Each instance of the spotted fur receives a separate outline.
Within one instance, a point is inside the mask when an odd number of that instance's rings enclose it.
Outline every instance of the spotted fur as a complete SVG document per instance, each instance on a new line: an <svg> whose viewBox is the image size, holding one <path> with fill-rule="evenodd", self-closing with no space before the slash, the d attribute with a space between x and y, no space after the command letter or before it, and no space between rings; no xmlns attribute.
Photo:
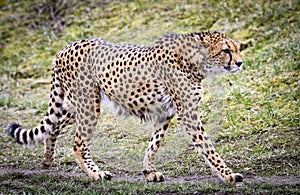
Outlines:
<svg viewBox="0 0 300 195"><path fill-rule="evenodd" d="M50 94L49 108L44 118L36 128L29 130L23 129L19 124L13 123L8 126L8 133L20 143L27 145L35 144L43 140L45 143L44 166L51 166L55 155L55 142L62 128L70 124L76 123L76 133L73 151L80 165L92 179L111 179L111 174L106 171L100 171L98 167L90 157L89 142L94 132L100 113L100 106L104 101L108 102L117 115L134 115L145 121L151 121L153 125L153 134L145 155L143 163L144 169L143 173L148 181L164 181L162 173L156 171L153 164L155 155L161 143L170 121L177 112L179 127L187 132L196 148L204 157L215 173L225 182L240 182L243 178L241 174L235 173L228 167L216 151L211 141L205 133L199 117L198 105L203 93L201 83L203 79L211 75L226 72L232 73L238 71L242 63L239 53L239 43L219 32L205 32L203 33L179 34L166 35L150 46L141 46L130 44L113 44L100 39L88 39L77 41L67 46L57 54L53 64L52 86ZM68 100L69 104L64 104L64 99Z"/></svg>

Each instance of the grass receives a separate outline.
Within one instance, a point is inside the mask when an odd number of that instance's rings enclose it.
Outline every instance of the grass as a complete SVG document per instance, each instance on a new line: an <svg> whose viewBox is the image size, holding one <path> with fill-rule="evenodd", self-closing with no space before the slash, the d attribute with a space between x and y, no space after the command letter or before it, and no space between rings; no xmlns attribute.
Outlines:
<svg viewBox="0 0 300 195"><path fill-rule="evenodd" d="M89 179L75 178L71 179L65 176L57 175L38 175L34 177L28 177L28 175L20 173L15 173L8 176L9 180L2 181L2 189L4 193L15 193L22 190L28 193L41 194L71 194L75 193L86 194L157 194L171 194L180 192L180 194L212 194L216 193L223 194L265 194L283 194L281 193L297 194L299 185L294 186L287 184L282 184L275 186L264 183L259 185L251 183L245 182L243 186L239 186L237 189L229 185L225 186L217 183L205 182L191 182L169 183L155 183L157 184L141 182L119 181L107 182L109 181L93 182ZM37 181L40 185L36 188ZM64 180L66 182L56 182Z"/></svg>
<svg viewBox="0 0 300 195"><path fill-rule="evenodd" d="M300 94L300 63L299 8L297 0L279 1L177 1L173 2L132 1L128 2L114 1L69 1L65 4L60 4L61 1L19 1L8 0L0 2L0 92L0 127L4 130L8 123L16 121L29 128L37 124L47 109L52 60L56 53L67 44L78 39L93 37L100 37L111 42L122 43L150 44L166 33L186 33L196 31L219 30L240 41L242 50L243 71L237 74L209 78L204 81L205 95L199 109L205 129L215 143L217 150L233 170L244 174L246 179L243 185L235 188L216 182L215 177L204 179L200 176L212 174L202 158L194 150L189 139L184 132L176 129L176 120L173 120L162 147L159 151L156 162L157 169L169 177L169 181L157 184L143 183L141 174L143 154L151 134L150 126L141 124L135 119L116 119L104 110L92 143L92 157L102 169L111 171L118 180L110 182L91 182L79 169L71 152L74 132L72 127L68 127L64 134L59 137L55 166L46 172L28 174L31 171L42 170L43 145L28 150L14 143L4 131L0 131L0 145L2 149L0 155L0 194L24 193L59 194L81 193L86 194L163 194L168 193L229 194L299 194L299 180ZM189 178L194 175L190 181L182 181L177 178ZM58 169L64 174L55 174ZM9 171L16 168L23 171Z"/></svg>

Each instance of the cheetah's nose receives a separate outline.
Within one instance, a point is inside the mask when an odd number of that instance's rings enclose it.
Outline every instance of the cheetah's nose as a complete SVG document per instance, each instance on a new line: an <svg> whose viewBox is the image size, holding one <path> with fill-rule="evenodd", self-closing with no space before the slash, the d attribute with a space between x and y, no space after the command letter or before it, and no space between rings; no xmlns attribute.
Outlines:
<svg viewBox="0 0 300 195"><path fill-rule="evenodd" d="M243 62L241 61L239 61L235 63L239 68L241 66Z"/></svg>

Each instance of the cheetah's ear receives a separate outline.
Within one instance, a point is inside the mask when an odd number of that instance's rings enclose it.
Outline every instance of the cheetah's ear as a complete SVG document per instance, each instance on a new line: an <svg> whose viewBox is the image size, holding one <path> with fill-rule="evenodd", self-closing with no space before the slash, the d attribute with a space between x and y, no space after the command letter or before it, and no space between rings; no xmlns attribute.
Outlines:
<svg viewBox="0 0 300 195"><path fill-rule="evenodd" d="M207 44L207 41L204 36L203 36L200 34L195 34L195 36L194 37L196 42L202 44L200 45L204 45L206 48Z"/></svg>
<svg viewBox="0 0 300 195"><path fill-rule="evenodd" d="M196 41L204 41L204 37L199 35L200 34L195 34L194 38L195 38Z"/></svg>

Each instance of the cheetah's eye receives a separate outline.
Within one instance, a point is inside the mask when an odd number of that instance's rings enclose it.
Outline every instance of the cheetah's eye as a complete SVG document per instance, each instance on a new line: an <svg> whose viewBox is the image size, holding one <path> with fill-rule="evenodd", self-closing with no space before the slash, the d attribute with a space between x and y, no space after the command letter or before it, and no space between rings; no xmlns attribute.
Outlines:
<svg viewBox="0 0 300 195"><path fill-rule="evenodd" d="M230 50L228 49L223 49L222 51L227 54L230 54Z"/></svg>

